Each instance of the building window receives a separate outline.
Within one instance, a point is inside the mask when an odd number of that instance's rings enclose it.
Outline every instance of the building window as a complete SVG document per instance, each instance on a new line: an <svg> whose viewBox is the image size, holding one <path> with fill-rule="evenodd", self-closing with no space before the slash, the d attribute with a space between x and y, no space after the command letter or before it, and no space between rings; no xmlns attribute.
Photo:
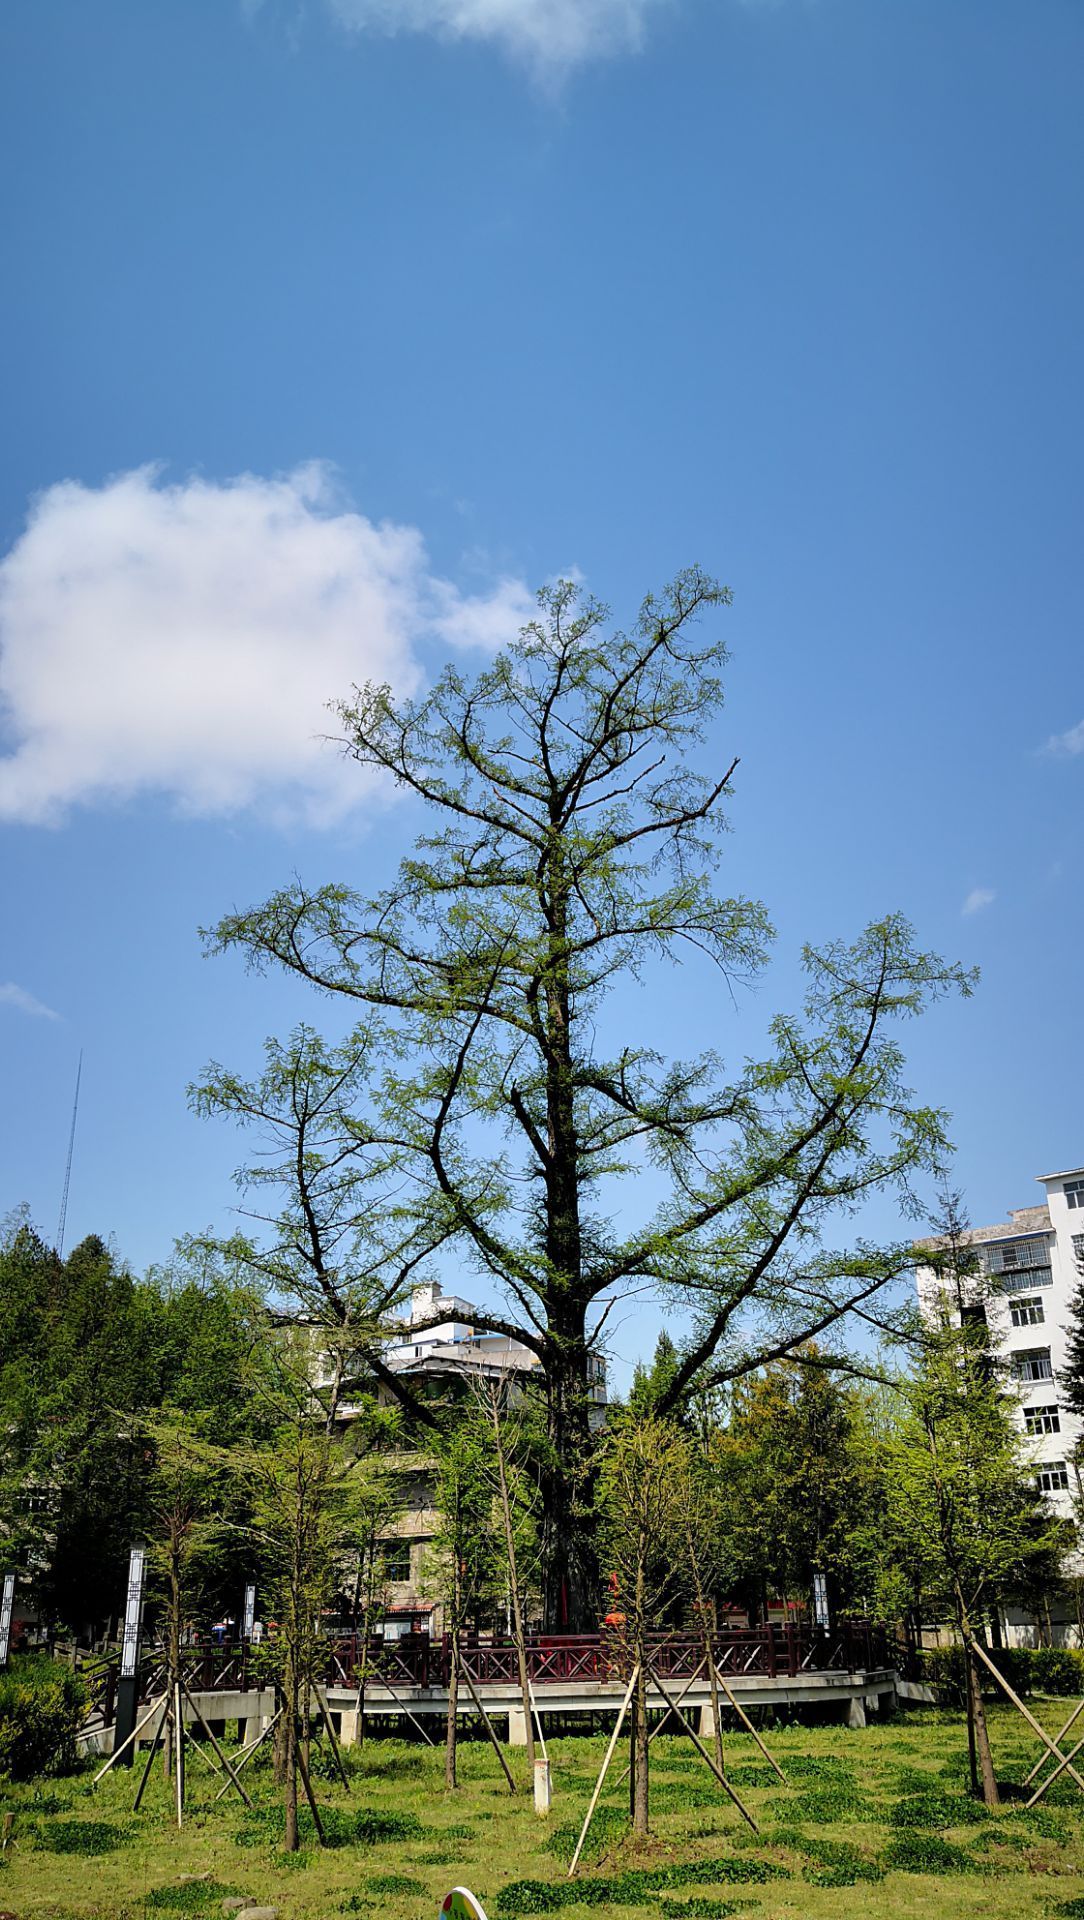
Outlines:
<svg viewBox="0 0 1084 1920"><path fill-rule="evenodd" d="M1067 1205L1071 1209L1084 1208L1084 1178L1066 1182L1063 1189Z"/></svg>
<svg viewBox="0 0 1084 1920"><path fill-rule="evenodd" d="M983 1251L986 1272L996 1282L998 1291L1008 1293L1052 1285L1049 1246L1045 1238L1032 1237L1010 1241L991 1243Z"/></svg>
<svg viewBox="0 0 1084 1920"><path fill-rule="evenodd" d="M1072 1245L1074 1257L1078 1264L1084 1264L1084 1233L1081 1233L1072 1235Z"/></svg>
<svg viewBox="0 0 1084 1920"><path fill-rule="evenodd" d="M1010 1363L1013 1375L1018 1381L1033 1382L1053 1379L1050 1348L1037 1348L1023 1350L1012 1355Z"/></svg>
<svg viewBox="0 0 1084 1920"><path fill-rule="evenodd" d="M1059 1410L1056 1405L1043 1405L1024 1408L1025 1431L1030 1436L1039 1436L1047 1434L1055 1434L1060 1432L1060 1419Z"/></svg>
<svg viewBox="0 0 1084 1920"><path fill-rule="evenodd" d="M1039 1467L1037 1475L1037 1485L1040 1492L1051 1493L1067 1491L1069 1487L1069 1479L1067 1465L1064 1461L1045 1463Z"/></svg>
<svg viewBox="0 0 1084 1920"><path fill-rule="evenodd" d="M403 1540L388 1540L381 1543L381 1549L384 1577L391 1582L407 1583L411 1579L411 1559L410 1542Z"/></svg>
<svg viewBox="0 0 1084 1920"><path fill-rule="evenodd" d="M1012 1300L1010 1306L1011 1325L1016 1328L1044 1324L1044 1313L1042 1299L1035 1297L1021 1297Z"/></svg>

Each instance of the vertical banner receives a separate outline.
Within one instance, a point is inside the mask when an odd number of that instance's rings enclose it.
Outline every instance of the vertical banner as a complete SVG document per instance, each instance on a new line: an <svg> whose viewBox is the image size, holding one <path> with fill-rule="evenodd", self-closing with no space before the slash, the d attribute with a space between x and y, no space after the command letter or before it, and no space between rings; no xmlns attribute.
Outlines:
<svg viewBox="0 0 1084 1920"><path fill-rule="evenodd" d="M244 1599L242 1619L241 1636L244 1643L251 1643L255 1617L255 1607L256 1589L255 1584L249 1583L244 1590Z"/></svg>
<svg viewBox="0 0 1084 1920"><path fill-rule="evenodd" d="M2 1593L0 1593L0 1671L7 1667L9 1656L15 1585L15 1572L8 1572L3 1579Z"/></svg>
<svg viewBox="0 0 1084 1920"><path fill-rule="evenodd" d="M120 1656L120 1676L125 1679L135 1677L138 1664L145 1557L145 1549L141 1544L131 1548L124 1622Z"/></svg>
<svg viewBox="0 0 1084 1920"><path fill-rule="evenodd" d="M817 1627L827 1631L830 1627L826 1577L823 1572L814 1572L813 1602L814 1618Z"/></svg>
<svg viewBox="0 0 1084 1920"><path fill-rule="evenodd" d="M129 1739L136 1727L141 1622L146 1549L141 1543L131 1548L121 1645L114 1731L114 1753ZM134 1755L134 1743L127 1747L118 1764L131 1765Z"/></svg>

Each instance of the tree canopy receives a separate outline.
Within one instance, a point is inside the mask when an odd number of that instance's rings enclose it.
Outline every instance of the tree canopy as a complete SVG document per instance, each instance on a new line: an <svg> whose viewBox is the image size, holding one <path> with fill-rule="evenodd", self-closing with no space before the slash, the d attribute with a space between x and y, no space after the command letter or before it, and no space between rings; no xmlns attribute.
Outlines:
<svg viewBox="0 0 1084 1920"><path fill-rule="evenodd" d="M644 603L631 630L613 630L605 608L565 581L539 594L539 617L472 682L453 666L420 698L397 703L387 687L364 686L338 708L347 753L424 803L433 819L387 889L372 899L339 882L312 888L299 879L258 907L226 916L209 945L287 969L362 1010L381 1060L382 1138L417 1169L420 1204L505 1299L478 1322L525 1341L543 1361L556 1471L549 1491L549 1622L593 1614L597 1576L590 1549L591 1469L588 1364L611 1304L631 1288L655 1287L685 1313L691 1328L659 1411L676 1407L693 1384L727 1382L821 1334L908 1267L910 1245L853 1241L846 1216L876 1191L911 1207L914 1181L941 1163L945 1119L909 1093L897 1028L947 992L969 992L969 975L918 948L906 922L891 913L856 935L804 950L805 1004L773 1020L767 1052L729 1064L712 1048L689 1060L663 1061L642 1018L611 1041L603 1017L619 982L644 978L656 962L696 961L732 989L762 970L773 944L769 915L760 901L715 890L736 756L714 765L702 752L722 702L723 641L697 624L727 605L730 593L694 567Z"/></svg>

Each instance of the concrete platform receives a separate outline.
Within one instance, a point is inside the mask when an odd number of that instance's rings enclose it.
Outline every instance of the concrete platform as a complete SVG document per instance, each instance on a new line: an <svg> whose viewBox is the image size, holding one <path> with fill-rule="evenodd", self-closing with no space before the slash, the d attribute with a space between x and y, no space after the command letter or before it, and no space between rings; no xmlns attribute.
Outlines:
<svg viewBox="0 0 1084 1920"><path fill-rule="evenodd" d="M856 1672L834 1670L791 1676L746 1676L729 1681L733 1692L747 1714L758 1708L831 1709L850 1726L865 1726L868 1715L894 1711L900 1690L894 1669L872 1669ZM534 1689L538 1711L568 1715L617 1712L624 1694L624 1684L617 1681L552 1683ZM424 1724L429 1718L442 1722L448 1709L446 1689L396 1687L396 1698L376 1681L366 1687L365 1712L393 1718L405 1717L407 1710ZM510 1744L525 1745L524 1715L518 1687L506 1683L478 1685L478 1693L490 1717L508 1720ZM351 1744L357 1737L357 1691L331 1687L326 1697L344 1744ZM711 1691L707 1677L694 1683L681 1701L681 1712L697 1715L700 1731L710 1731ZM467 1717L477 1712L468 1689L460 1690L459 1709ZM664 1711L668 1703L659 1690L648 1688L648 1707ZM676 1704L680 1699L684 1682L670 1681L667 1688Z"/></svg>

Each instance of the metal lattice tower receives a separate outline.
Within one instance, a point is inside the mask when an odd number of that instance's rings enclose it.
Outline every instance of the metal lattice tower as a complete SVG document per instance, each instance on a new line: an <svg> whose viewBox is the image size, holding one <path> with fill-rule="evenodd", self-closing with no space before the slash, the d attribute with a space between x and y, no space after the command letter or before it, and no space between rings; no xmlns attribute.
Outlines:
<svg viewBox="0 0 1084 1920"><path fill-rule="evenodd" d="M78 1108L83 1054L81 1049L78 1063L67 1157L56 1244L57 1257L62 1259L66 1226L66 1219Z"/></svg>

